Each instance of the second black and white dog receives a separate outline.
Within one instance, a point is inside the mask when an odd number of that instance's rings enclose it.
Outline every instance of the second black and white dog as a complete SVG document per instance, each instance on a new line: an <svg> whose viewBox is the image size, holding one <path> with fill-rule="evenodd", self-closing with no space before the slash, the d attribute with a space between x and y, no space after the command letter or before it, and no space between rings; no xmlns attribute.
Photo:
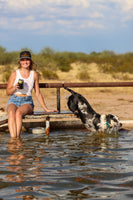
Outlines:
<svg viewBox="0 0 133 200"><path fill-rule="evenodd" d="M87 129L91 131L92 132L106 132L110 133L114 132L118 132L122 125L119 121L117 116L111 114L105 115L101 115L93 110L93 109L85 98L80 94L75 92L69 88L65 87L63 88L65 89L71 93L71 94L68 99L68 101L67 103L70 110L79 117Z"/></svg>

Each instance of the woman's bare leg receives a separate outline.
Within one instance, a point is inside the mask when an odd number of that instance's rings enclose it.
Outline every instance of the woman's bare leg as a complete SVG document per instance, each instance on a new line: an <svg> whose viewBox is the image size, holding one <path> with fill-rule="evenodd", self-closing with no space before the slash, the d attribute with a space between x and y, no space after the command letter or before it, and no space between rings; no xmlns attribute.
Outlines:
<svg viewBox="0 0 133 200"><path fill-rule="evenodd" d="M17 137L17 133L16 122L16 114L17 106L13 104L9 104L7 109L8 115L8 124L10 135L13 139L14 138Z"/></svg>
<svg viewBox="0 0 133 200"><path fill-rule="evenodd" d="M27 114L32 114L33 112L33 107L29 104L25 104L19 107L17 107L17 106L13 104L9 104L7 109L8 115L8 124L10 135L13 138L20 137L20 135L22 127L22 117Z"/></svg>
<svg viewBox="0 0 133 200"><path fill-rule="evenodd" d="M29 104L25 104L21 106L16 110L16 127L17 137L20 137L20 135L22 127L22 117L27 114L32 114L33 112L33 107Z"/></svg>

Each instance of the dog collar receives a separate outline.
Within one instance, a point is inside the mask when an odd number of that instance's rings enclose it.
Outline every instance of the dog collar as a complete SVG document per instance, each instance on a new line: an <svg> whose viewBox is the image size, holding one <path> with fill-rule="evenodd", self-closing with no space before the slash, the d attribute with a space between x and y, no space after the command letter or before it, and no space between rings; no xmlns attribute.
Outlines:
<svg viewBox="0 0 133 200"><path fill-rule="evenodd" d="M108 120L107 122L106 120L106 124L109 129L110 127Z"/></svg>

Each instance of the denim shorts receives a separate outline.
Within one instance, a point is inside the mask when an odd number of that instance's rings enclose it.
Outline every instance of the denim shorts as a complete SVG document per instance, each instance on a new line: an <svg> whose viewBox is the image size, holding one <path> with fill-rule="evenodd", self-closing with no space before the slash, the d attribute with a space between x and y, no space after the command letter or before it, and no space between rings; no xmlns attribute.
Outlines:
<svg viewBox="0 0 133 200"><path fill-rule="evenodd" d="M18 107L19 107L25 104L30 104L34 109L34 105L33 101L32 96L21 97L16 95L11 95L8 101L7 106L12 103L16 105Z"/></svg>

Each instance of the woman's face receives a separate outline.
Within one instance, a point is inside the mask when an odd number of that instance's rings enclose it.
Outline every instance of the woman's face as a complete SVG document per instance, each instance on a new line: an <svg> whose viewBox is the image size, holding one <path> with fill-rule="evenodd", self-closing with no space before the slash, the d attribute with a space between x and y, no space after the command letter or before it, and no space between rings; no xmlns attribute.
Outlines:
<svg viewBox="0 0 133 200"><path fill-rule="evenodd" d="M29 68L30 64L31 64L31 60L26 58L22 59L21 58L20 63L21 67L26 68L26 69Z"/></svg>

